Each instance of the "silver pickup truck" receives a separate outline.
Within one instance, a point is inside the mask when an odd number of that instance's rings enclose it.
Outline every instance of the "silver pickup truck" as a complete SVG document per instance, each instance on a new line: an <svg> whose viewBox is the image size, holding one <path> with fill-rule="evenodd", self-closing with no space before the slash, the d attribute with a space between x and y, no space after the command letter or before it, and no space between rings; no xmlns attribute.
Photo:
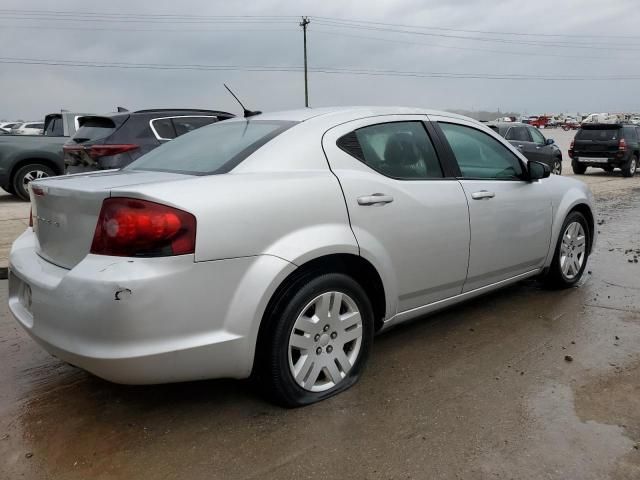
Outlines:
<svg viewBox="0 0 640 480"><path fill-rule="evenodd" d="M33 179L64 174L63 144L73 136L78 128L78 118L88 114L82 113L61 112L46 115L44 125L44 134L35 136L15 135L0 135L0 188L24 200L29 200L27 185Z"/></svg>

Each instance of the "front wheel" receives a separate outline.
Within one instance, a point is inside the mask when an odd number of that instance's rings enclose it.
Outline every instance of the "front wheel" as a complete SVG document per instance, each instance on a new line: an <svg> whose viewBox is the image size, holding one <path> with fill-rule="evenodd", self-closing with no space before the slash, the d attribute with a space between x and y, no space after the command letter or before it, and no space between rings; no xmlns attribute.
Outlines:
<svg viewBox="0 0 640 480"><path fill-rule="evenodd" d="M289 289L290 295L285 294L268 319L266 343L262 365L258 365L260 379L268 395L277 403L286 407L297 407L317 402L343 391L352 386L358 380L367 360L373 340L373 311L366 293L356 281L344 274L324 274Z"/></svg>
<svg viewBox="0 0 640 480"><path fill-rule="evenodd" d="M550 268L544 280L547 285L556 288L568 288L576 284L582 276L586 267L591 242L588 224L584 215L579 212L574 211L569 214L563 223Z"/></svg>
<svg viewBox="0 0 640 480"><path fill-rule="evenodd" d="M638 160L636 156L634 154L629 160L621 169L623 177L632 177L636 174Z"/></svg>
<svg viewBox="0 0 640 480"><path fill-rule="evenodd" d="M552 173L557 175L561 175L562 173L562 159L560 158L555 158L553 162Z"/></svg>
<svg viewBox="0 0 640 480"><path fill-rule="evenodd" d="M31 181L56 175L52 168L46 165L34 163L25 165L19 168L15 173L12 180L13 192L17 197L28 202L29 196L28 185Z"/></svg>

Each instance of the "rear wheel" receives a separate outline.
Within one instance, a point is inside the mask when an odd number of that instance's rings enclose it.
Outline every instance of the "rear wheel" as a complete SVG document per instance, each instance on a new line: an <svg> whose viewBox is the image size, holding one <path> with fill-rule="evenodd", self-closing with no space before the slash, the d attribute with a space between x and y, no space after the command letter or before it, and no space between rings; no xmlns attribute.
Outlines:
<svg viewBox="0 0 640 480"><path fill-rule="evenodd" d="M567 288L576 284L582 276L586 267L591 242L587 219L579 212L574 211L568 215L563 224L549 271L544 279L545 283L550 286L556 288Z"/></svg>
<svg viewBox="0 0 640 480"><path fill-rule="evenodd" d="M560 158L555 158L553 163L552 172L553 174L560 175L562 174L562 159Z"/></svg>
<svg viewBox="0 0 640 480"><path fill-rule="evenodd" d="M580 175L585 173L587 169L587 166L579 163L574 163L576 162L572 163L572 167L574 174L578 174Z"/></svg>
<svg viewBox="0 0 640 480"><path fill-rule="evenodd" d="M12 180L13 192L20 199L28 201L29 199L28 185L31 181L56 175L53 169L46 165L35 163L25 165L19 168L15 173Z"/></svg>
<svg viewBox="0 0 640 480"><path fill-rule="evenodd" d="M625 177L631 177L635 175L637 168L638 159L634 154L625 165L621 168L622 174Z"/></svg>
<svg viewBox="0 0 640 480"><path fill-rule="evenodd" d="M258 374L267 394L278 404L288 407L302 406L322 400L349 388L358 380L367 360L373 340L373 313L370 301L361 286L348 275L332 273L322 275L294 286L278 302L268 319L263 356L258 366L260 370Z"/></svg>

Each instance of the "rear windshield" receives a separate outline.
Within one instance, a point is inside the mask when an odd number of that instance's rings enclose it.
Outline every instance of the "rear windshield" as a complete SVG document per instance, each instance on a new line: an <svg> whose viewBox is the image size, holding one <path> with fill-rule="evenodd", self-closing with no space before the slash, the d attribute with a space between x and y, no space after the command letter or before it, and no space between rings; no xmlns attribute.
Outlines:
<svg viewBox="0 0 640 480"><path fill-rule="evenodd" d="M244 121L222 122L203 127L181 136L144 155L125 168L125 170L151 170L200 175L225 173L231 170L247 157L269 141L295 124L297 122L246 120Z"/></svg>
<svg viewBox="0 0 640 480"><path fill-rule="evenodd" d="M597 129L582 129L577 132L575 139L578 140L603 141L607 141L618 140L621 130L620 128L601 128Z"/></svg>
<svg viewBox="0 0 640 480"><path fill-rule="evenodd" d="M80 128L77 131L73 138L77 142L106 139L109 136L116 130L116 126L113 120L107 117L84 117L79 119Z"/></svg>

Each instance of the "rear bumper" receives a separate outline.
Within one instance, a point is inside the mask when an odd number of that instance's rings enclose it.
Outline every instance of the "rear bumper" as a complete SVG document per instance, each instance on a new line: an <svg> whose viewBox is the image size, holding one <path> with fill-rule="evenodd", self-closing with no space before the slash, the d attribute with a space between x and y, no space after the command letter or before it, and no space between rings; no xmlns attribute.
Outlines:
<svg viewBox="0 0 640 480"><path fill-rule="evenodd" d="M584 153L574 152L572 159L572 163L588 166L599 167L605 167L609 166L618 167L623 166L628 162L631 157L629 153L625 154L623 157L619 157L612 153L611 155L588 153Z"/></svg>
<svg viewBox="0 0 640 480"><path fill-rule="evenodd" d="M39 344L53 355L110 381L132 384L162 383L220 377L243 378L251 374L258 328L266 304L281 280L294 269L293 265L277 257L261 256L206 262L194 262L191 255L148 259L111 257L88 255L70 271L56 266L36 255L36 237L30 229L14 242L10 257L9 308L16 320Z"/></svg>

